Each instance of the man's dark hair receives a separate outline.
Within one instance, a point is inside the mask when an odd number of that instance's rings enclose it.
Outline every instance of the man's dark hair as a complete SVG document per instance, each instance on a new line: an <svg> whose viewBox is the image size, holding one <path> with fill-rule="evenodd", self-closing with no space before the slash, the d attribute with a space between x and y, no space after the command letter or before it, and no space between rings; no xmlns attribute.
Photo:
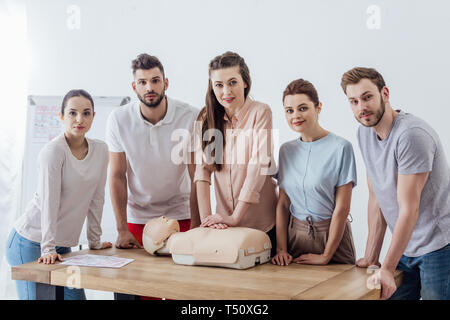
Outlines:
<svg viewBox="0 0 450 320"><path fill-rule="evenodd" d="M137 58L132 61L131 67L133 71L133 76L137 70L140 69L148 70L153 68L158 67L162 74L165 79L165 75L163 66L157 57L144 53L143 53L139 55L138 54Z"/></svg>

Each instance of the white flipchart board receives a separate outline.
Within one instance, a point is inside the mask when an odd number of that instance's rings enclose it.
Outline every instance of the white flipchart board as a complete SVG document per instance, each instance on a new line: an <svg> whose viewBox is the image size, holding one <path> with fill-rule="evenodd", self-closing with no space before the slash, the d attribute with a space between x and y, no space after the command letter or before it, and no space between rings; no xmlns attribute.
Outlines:
<svg viewBox="0 0 450 320"><path fill-rule="evenodd" d="M22 180L22 189L20 209L20 214L23 214L24 210L34 194L37 183L37 159L39 152L44 145L56 136L63 132L63 128L58 115L63 97L61 96L29 96L27 110L27 129L25 145ZM96 115L91 128L87 136L105 141L106 122L109 114L114 108L127 103L131 99L128 97L103 97L93 97ZM109 241L114 243L117 235L115 219L110 198L109 187L109 181L107 181L105 192L105 201L102 222L102 241ZM84 225L80 239L80 244L87 244L86 230Z"/></svg>

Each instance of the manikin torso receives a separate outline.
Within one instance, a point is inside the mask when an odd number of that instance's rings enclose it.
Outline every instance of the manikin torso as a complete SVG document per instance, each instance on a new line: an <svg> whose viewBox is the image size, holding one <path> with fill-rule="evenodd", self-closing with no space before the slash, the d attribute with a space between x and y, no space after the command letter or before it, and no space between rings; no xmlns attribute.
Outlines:
<svg viewBox="0 0 450 320"><path fill-rule="evenodd" d="M200 227L184 232L179 232L179 226L177 220L161 217L150 220L145 226L143 236L143 242L145 250L153 255L162 254L171 254L174 262L178 264L195 265L215 266L240 269L246 269L269 261L271 245L270 238L262 231L254 229L241 227L230 227L226 229L222 229L204 228Z"/></svg>

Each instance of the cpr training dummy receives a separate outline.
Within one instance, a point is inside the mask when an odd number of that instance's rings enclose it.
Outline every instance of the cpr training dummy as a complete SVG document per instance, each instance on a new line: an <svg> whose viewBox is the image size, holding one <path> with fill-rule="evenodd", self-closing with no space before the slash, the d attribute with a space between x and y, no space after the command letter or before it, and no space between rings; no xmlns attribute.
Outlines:
<svg viewBox="0 0 450 320"><path fill-rule="evenodd" d="M144 229L142 238L144 247L147 252L153 255L166 254L171 254L173 260L176 264L193 265L214 266L238 269L246 269L269 261L271 245L270 239L265 232L251 228L239 227L231 227L224 229L217 229L200 227L184 232L180 232L179 224L176 220L167 218L163 216L162 217L149 220Z"/></svg>

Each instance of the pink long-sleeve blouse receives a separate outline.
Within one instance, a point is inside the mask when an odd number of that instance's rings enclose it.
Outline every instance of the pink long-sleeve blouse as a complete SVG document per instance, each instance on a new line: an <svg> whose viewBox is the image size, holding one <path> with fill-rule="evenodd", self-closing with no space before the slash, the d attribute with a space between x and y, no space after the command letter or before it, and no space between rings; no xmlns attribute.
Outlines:
<svg viewBox="0 0 450 320"><path fill-rule="evenodd" d="M251 204L238 226L254 228L267 232L274 227L275 221L277 197L276 190L276 184L272 177L275 172L275 163L272 151L272 113L270 107L266 104L252 100L248 97L243 106L230 120L225 113L224 117L225 121L224 132L226 139L222 157L223 161L222 171L212 170L212 166L207 164L204 160L196 166L194 181L206 181L211 184L211 175L214 171L214 184L216 203L216 213L231 215L240 200Z"/></svg>

